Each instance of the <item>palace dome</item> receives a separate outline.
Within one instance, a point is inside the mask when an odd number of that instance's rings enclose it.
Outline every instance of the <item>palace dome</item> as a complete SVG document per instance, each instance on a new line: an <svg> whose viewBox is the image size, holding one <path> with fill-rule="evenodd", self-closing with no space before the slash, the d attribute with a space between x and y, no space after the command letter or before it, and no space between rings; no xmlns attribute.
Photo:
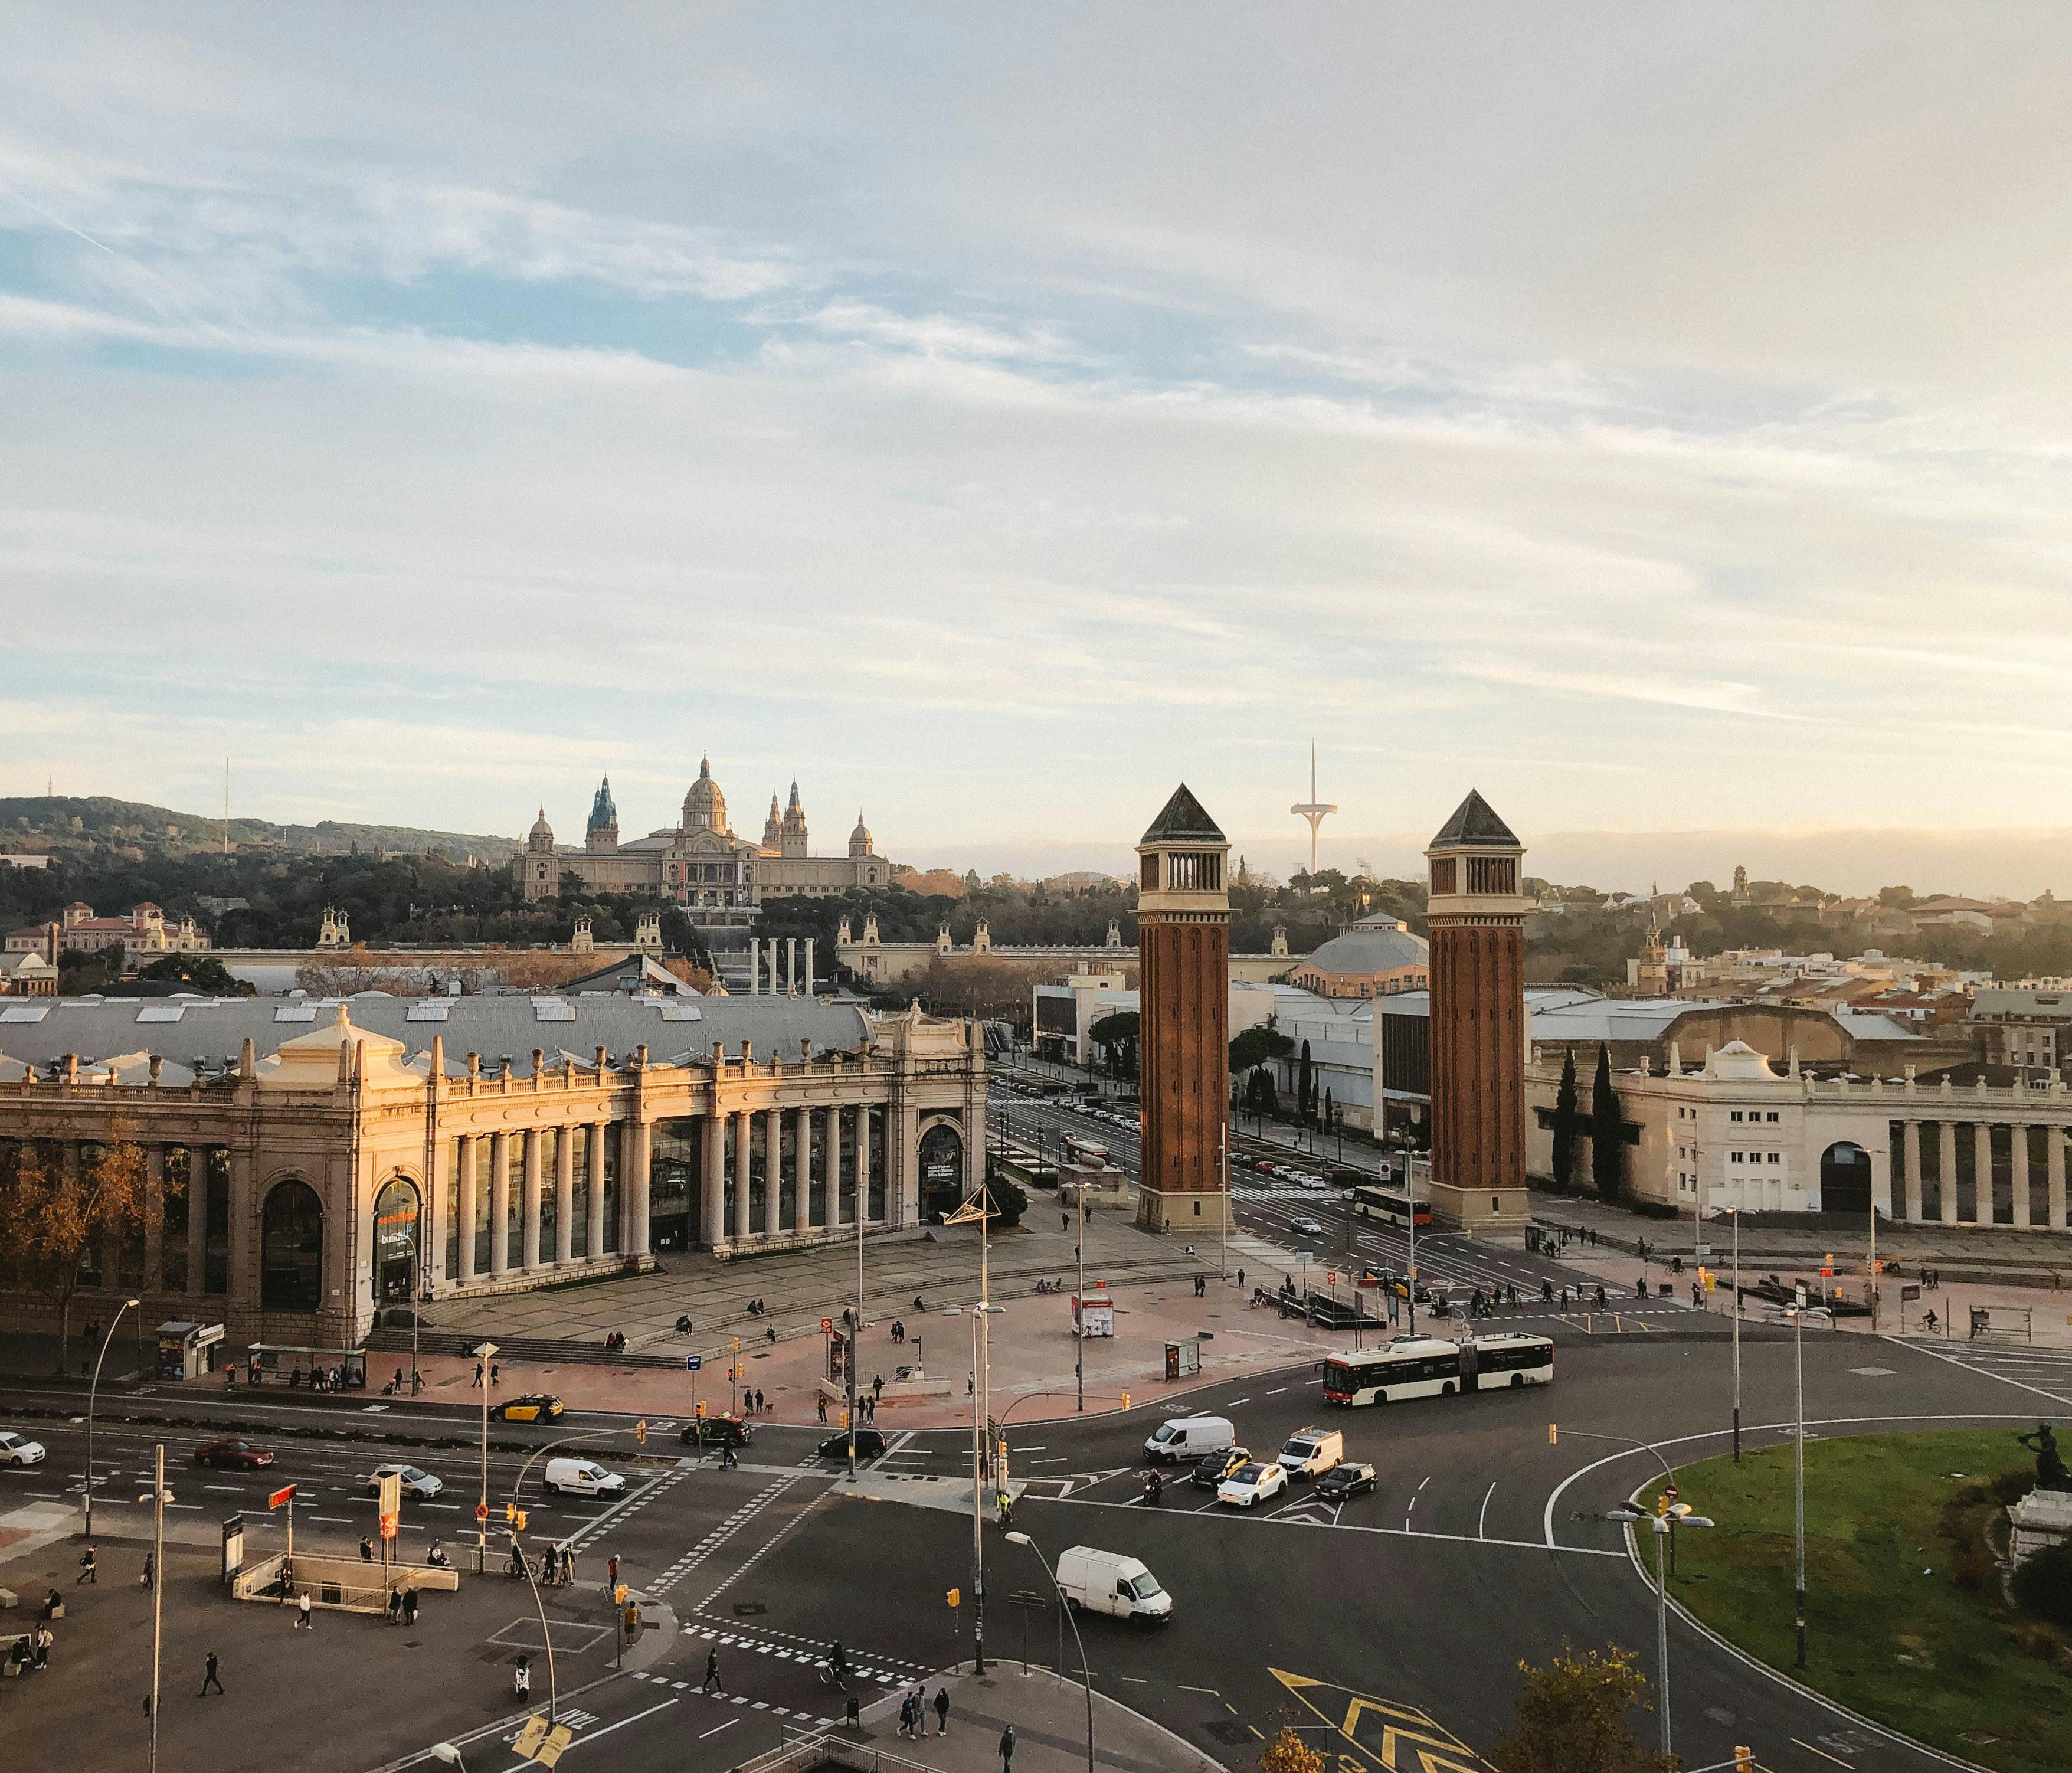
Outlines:
<svg viewBox="0 0 2072 1773"><path fill-rule="evenodd" d="M687 829L709 829L723 834L728 831L726 805L723 793L711 776L709 759L701 756L699 775L685 796L683 805L683 825Z"/></svg>
<svg viewBox="0 0 2072 1773"><path fill-rule="evenodd" d="M859 859L871 856L874 852L874 841L872 834L865 825L861 811L849 841L849 854L851 858Z"/></svg>
<svg viewBox="0 0 2072 1773"><path fill-rule="evenodd" d="M528 834L528 848L552 849L554 841L553 833L545 817L542 804L538 816Z"/></svg>

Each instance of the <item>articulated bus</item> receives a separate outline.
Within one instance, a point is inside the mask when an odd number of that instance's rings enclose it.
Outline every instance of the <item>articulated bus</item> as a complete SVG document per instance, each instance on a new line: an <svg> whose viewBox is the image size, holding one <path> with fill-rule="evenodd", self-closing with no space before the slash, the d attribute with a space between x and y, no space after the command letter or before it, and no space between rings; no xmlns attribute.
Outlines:
<svg viewBox="0 0 2072 1773"><path fill-rule="evenodd" d="M1350 1406L1552 1382L1554 1344L1548 1337L1519 1331L1498 1333L1454 1342L1429 1337L1400 1337L1380 1349L1334 1354L1322 1365L1322 1394L1326 1403Z"/></svg>
<svg viewBox="0 0 2072 1773"><path fill-rule="evenodd" d="M1412 1202L1406 1190L1368 1184L1354 1188L1353 1211L1360 1216L1381 1219L1400 1227L1407 1226L1412 1217ZM1421 1228L1431 1224L1431 1211L1429 1200L1415 1203L1415 1224Z"/></svg>

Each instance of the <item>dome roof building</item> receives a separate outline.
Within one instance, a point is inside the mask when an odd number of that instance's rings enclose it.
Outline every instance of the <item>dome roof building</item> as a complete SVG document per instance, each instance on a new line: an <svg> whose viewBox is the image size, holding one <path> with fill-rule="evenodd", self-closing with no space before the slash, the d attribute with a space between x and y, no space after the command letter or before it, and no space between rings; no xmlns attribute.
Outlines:
<svg viewBox="0 0 2072 1773"><path fill-rule="evenodd" d="M711 776L709 757L701 756L698 777L687 792L683 803L683 829L688 831L709 830L722 835L728 835L727 812L725 796Z"/></svg>
<svg viewBox="0 0 2072 1773"><path fill-rule="evenodd" d="M538 816L528 836L527 846L528 851L551 853L554 848L554 837L552 829L546 818L542 804Z"/></svg>
<svg viewBox="0 0 2072 1773"><path fill-rule="evenodd" d="M861 859L870 857L874 853L874 839L864 821L863 814L860 809L857 821L849 838L848 852L851 859Z"/></svg>
<svg viewBox="0 0 2072 1773"><path fill-rule="evenodd" d="M1342 934L1326 941L1294 968L1289 982L1326 997L1373 997L1424 988L1429 983L1429 951L1426 940L1412 934L1401 920L1385 914L1360 919Z"/></svg>

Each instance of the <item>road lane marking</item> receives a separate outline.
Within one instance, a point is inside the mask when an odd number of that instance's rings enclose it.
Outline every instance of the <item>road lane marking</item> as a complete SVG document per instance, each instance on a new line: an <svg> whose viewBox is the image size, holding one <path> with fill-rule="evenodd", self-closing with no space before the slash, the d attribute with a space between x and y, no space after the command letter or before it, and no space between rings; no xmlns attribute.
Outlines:
<svg viewBox="0 0 2072 1773"><path fill-rule="evenodd" d="M1336 1530L1388 1536L1403 1536L1485 1546L1552 1552L1558 1554L1625 1558L1625 1551L1555 1543L1490 1538L1427 1530L1411 1530L1341 1522ZM1025 1503L1042 1503L1058 1505L1117 1508L1137 1506L1137 1500L1115 1502L1075 1495L1056 1498L1031 1497L1024 1497ZM1264 1516L1227 1510L1216 1512L1214 1518L1236 1524L1249 1520L1262 1525L1307 1525L1301 1519L1283 1519L1272 1513ZM1194 1511L1198 1515L1211 1514L1211 1508Z"/></svg>
<svg viewBox="0 0 2072 1773"><path fill-rule="evenodd" d="M1487 1510L1496 1485L1493 1481L1486 1493L1478 1517L1478 1538L1486 1536L1486 1523Z"/></svg>
<svg viewBox="0 0 2072 1773"><path fill-rule="evenodd" d="M712 1730L701 1733L700 1740L718 1734L726 1729L732 1727L741 1720L737 1717L730 1718Z"/></svg>
<svg viewBox="0 0 2072 1773"><path fill-rule="evenodd" d="M1849 1769L1853 1772L1852 1764L1840 1759L1835 1756L1793 1736L1790 1739L1794 1744L1837 1766Z"/></svg>

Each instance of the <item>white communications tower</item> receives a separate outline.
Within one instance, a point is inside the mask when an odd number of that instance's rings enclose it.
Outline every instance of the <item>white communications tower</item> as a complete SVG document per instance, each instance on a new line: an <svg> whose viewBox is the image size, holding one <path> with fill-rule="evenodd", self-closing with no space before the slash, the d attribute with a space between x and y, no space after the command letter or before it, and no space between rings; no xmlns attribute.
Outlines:
<svg viewBox="0 0 2072 1773"><path fill-rule="evenodd" d="M1313 741L1311 763L1311 792L1309 804L1292 805L1291 812L1306 819L1310 829L1312 847L1310 873L1314 875L1318 870L1318 848L1319 828L1323 819L1339 810L1336 805L1320 803L1318 799L1316 780L1316 751Z"/></svg>

